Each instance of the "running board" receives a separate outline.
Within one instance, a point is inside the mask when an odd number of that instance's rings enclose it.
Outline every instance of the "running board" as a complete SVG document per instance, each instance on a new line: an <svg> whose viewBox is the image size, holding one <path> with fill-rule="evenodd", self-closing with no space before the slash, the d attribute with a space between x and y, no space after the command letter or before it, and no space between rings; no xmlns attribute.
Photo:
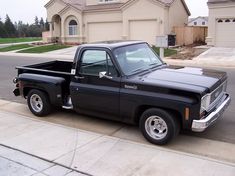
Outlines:
<svg viewBox="0 0 235 176"><path fill-rule="evenodd" d="M67 98L67 103L66 101L65 105L62 106L62 108L69 110L73 109L72 101L70 96L68 97Z"/></svg>
<svg viewBox="0 0 235 176"><path fill-rule="evenodd" d="M63 109L72 110L73 108L73 106L62 106Z"/></svg>

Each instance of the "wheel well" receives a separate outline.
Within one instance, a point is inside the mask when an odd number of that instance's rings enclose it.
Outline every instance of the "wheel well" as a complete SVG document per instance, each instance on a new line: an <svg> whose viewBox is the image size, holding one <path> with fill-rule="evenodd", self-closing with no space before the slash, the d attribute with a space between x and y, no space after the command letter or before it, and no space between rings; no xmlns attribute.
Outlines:
<svg viewBox="0 0 235 176"><path fill-rule="evenodd" d="M183 124L183 122L182 115L178 111L167 108L158 107L154 106L142 105L144 106L140 106L137 111L135 117L135 123L138 124L139 124L140 119L142 114L147 110L151 108L156 108L164 110L168 112L172 115L178 118L175 118L179 121L181 128Z"/></svg>
<svg viewBox="0 0 235 176"><path fill-rule="evenodd" d="M49 94L45 91L41 89L29 87L25 87L23 90L23 94L25 98L26 98L29 92L33 89L41 91L47 95L50 100Z"/></svg>

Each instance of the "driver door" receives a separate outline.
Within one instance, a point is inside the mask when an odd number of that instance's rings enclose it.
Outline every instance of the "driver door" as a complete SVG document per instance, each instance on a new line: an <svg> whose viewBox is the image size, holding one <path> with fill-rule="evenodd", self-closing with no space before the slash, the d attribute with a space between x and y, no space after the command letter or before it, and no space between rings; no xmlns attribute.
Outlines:
<svg viewBox="0 0 235 176"><path fill-rule="evenodd" d="M80 63L79 70L77 74L71 82L71 87L70 85L72 101L75 109L83 113L106 118L111 119L119 119L119 115L120 85L120 78L116 69L112 61L110 56L106 50L94 49L85 49L82 53ZM100 73L105 74L105 77L99 78Z"/></svg>

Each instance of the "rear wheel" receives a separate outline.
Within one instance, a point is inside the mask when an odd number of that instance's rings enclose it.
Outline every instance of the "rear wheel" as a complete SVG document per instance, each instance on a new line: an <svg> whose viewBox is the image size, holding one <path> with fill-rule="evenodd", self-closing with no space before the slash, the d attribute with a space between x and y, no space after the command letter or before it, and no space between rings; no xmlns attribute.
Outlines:
<svg viewBox="0 0 235 176"><path fill-rule="evenodd" d="M171 141L174 137L178 135L179 131L179 124L176 118L166 111L161 109L153 108L145 111L142 115L140 121L140 128L142 133L147 140L153 144L162 145L166 144Z"/></svg>
<svg viewBox="0 0 235 176"><path fill-rule="evenodd" d="M40 117L48 115L51 111L51 105L48 96L44 92L34 89L28 93L27 100L28 106L31 112L35 115Z"/></svg>

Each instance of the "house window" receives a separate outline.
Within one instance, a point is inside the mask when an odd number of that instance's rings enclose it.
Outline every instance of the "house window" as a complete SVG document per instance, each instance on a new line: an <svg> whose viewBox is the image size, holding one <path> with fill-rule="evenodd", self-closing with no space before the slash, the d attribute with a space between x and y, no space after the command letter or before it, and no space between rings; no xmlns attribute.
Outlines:
<svg viewBox="0 0 235 176"><path fill-rule="evenodd" d="M225 22L228 23L230 22L230 19L226 19Z"/></svg>
<svg viewBox="0 0 235 176"><path fill-rule="evenodd" d="M218 23L223 23L223 21L224 20L220 19L219 18Z"/></svg>
<svg viewBox="0 0 235 176"><path fill-rule="evenodd" d="M194 22L195 27L197 24L197 22Z"/></svg>
<svg viewBox="0 0 235 176"><path fill-rule="evenodd" d="M69 23L69 35L73 36L71 35L77 35L78 34L77 30L78 32L78 25L76 21L75 20L71 20Z"/></svg>
<svg viewBox="0 0 235 176"><path fill-rule="evenodd" d="M202 25L205 25L205 22L202 22Z"/></svg>

